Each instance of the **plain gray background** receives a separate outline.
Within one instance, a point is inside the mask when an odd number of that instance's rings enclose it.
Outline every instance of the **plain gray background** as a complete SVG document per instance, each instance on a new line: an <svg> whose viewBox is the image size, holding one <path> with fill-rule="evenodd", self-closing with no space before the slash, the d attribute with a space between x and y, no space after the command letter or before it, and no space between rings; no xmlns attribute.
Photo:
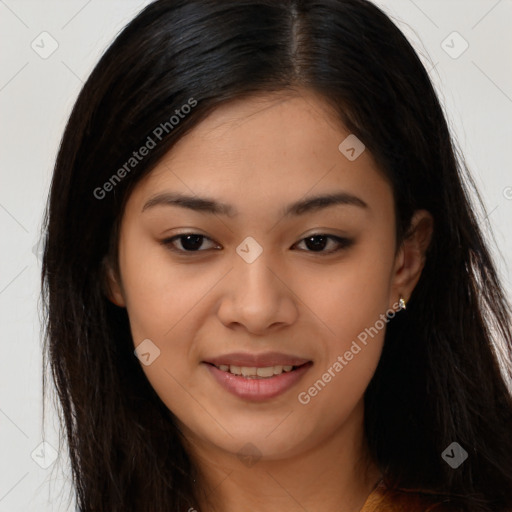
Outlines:
<svg viewBox="0 0 512 512"><path fill-rule="evenodd" d="M127 22L150 1L122 0L64 0L58 1L0 0L0 23L2 36L0 73L1 151L0 224L1 228L0 277L0 320L3 334L0 367L0 512L74 510L66 452L62 448L56 461L54 455L59 452L56 413L49 402L43 447L41 383L41 355L39 299L40 262L37 249L41 220L57 148L68 116L82 84L105 49ZM486 211L478 215L494 232L493 252L508 294L512 299L512 179L510 154L512 101L511 32L512 0L380 0L375 2L383 8L406 34L420 55L436 86L457 140L483 196Z"/></svg>

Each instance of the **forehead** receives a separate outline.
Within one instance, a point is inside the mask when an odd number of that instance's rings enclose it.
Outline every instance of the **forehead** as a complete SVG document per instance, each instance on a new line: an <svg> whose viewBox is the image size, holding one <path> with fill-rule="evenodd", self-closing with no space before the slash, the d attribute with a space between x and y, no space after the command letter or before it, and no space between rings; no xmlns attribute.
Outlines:
<svg viewBox="0 0 512 512"><path fill-rule="evenodd" d="M266 155L275 161L278 152L290 159L305 152L312 154L333 144L337 147L336 143L342 133L349 133L332 110L320 96L310 91L290 92L286 91L234 100L220 106L204 120L188 135L179 141L169 156L169 160L178 160L186 151L183 146L221 153L223 149L235 151L250 151L253 158L264 159ZM332 137L324 138L328 132ZM229 157L227 150L224 157ZM296 146L302 141L304 145ZM263 147L268 150L262 152Z"/></svg>
<svg viewBox="0 0 512 512"><path fill-rule="evenodd" d="M237 210L253 201L268 201L273 198L278 202L287 204L307 195L316 195L338 189L355 194L380 188L381 194L388 185L370 153L364 149L356 159L350 160L339 148L348 137L353 137L321 97L311 92L277 93L236 100L220 106L182 138L139 185L137 195L141 201L150 195L163 190L178 191L192 195L213 196L224 202L241 206Z"/></svg>

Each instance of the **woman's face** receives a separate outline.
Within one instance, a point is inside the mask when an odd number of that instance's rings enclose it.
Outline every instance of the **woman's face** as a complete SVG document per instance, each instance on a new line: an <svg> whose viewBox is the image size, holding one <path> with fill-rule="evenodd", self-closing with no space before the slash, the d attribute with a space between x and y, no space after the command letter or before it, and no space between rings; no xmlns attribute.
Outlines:
<svg viewBox="0 0 512 512"><path fill-rule="evenodd" d="M139 346L142 367L153 388L175 416L186 435L198 443L235 454L251 449L260 456L275 459L299 454L315 447L361 416L363 394L377 366L383 343L387 310L395 309L400 293L406 295L398 283L400 256L395 257L395 218L392 191L367 150L336 123L319 97L305 91L301 96L267 96L225 104L183 138L130 195L122 221L119 244L120 288L114 284L114 300L127 308L135 346ZM310 201L321 196L330 196L338 199Z"/></svg>

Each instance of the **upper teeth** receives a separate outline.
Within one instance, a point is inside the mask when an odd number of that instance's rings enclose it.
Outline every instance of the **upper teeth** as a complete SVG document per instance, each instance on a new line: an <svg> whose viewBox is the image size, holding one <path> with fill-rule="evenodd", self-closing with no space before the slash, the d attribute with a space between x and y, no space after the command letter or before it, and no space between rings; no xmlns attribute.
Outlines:
<svg viewBox="0 0 512 512"><path fill-rule="evenodd" d="M271 377L274 375L278 375L283 372L288 372L292 370L293 366L291 365L278 365L274 366L257 368L255 367L242 367L234 365L219 365L218 368L223 371L228 371L233 374L237 375L241 375L245 377Z"/></svg>

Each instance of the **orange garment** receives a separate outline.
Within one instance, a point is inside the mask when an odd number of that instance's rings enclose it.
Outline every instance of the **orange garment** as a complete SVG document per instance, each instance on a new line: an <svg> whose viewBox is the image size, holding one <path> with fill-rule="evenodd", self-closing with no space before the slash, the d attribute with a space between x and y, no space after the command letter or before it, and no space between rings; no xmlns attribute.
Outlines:
<svg viewBox="0 0 512 512"><path fill-rule="evenodd" d="M448 499L437 498L427 493L406 491L407 490L398 490L394 491L387 488L381 479L378 484L368 497L360 512L452 512L456 509L446 501Z"/></svg>

